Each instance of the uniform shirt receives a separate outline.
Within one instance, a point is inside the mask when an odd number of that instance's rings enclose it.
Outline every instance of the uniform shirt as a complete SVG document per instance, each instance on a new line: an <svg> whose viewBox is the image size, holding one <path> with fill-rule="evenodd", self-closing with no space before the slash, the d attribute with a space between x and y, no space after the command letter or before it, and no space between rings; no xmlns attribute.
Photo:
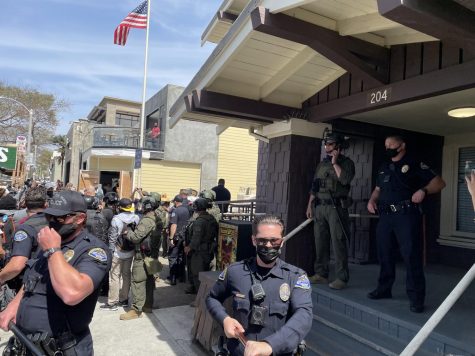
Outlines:
<svg viewBox="0 0 475 356"><path fill-rule="evenodd" d="M335 199L345 197L349 194L350 188L350 184L355 175L355 167L353 161L349 158L343 155L339 155L337 162L341 169L340 177L338 177L330 159L326 158L320 162L317 166L314 177L311 192L315 196L320 199L331 199L329 191L331 191Z"/></svg>
<svg viewBox="0 0 475 356"><path fill-rule="evenodd" d="M262 277L256 275L257 270L256 259L252 259L231 264L226 270L222 272L206 300L207 307L212 316L222 325L224 318L228 316L222 304L231 295L233 299L233 313L232 317L239 321L245 330L245 335L249 340L266 341L271 345L274 355L284 355L292 353L310 330L312 323L312 311L311 288L310 283L304 271L279 259L267 275ZM264 327L257 326L249 324L252 306L251 284L251 270L264 288L266 295L263 301L257 304L267 308L266 323ZM232 355L242 355L244 350L238 340L231 338L228 342L228 348Z"/></svg>
<svg viewBox="0 0 475 356"><path fill-rule="evenodd" d="M418 190L426 186L436 175L426 164L414 158L406 153L401 160L394 162L388 160L381 165L378 171L376 186L380 188L379 204L391 204L411 199L412 195Z"/></svg>
<svg viewBox="0 0 475 356"><path fill-rule="evenodd" d="M188 221L190 217L190 215L188 207L182 204L182 205L174 208L170 215L170 224L176 224L177 226L176 233L177 233L181 232L183 228L186 224Z"/></svg>
<svg viewBox="0 0 475 356"><path fill-rule="evenodd" d="M88 275L92 280L94 287L94 291L76 306L67 306L57 295L53 288L50 278L48 267L48 260L41 254L35 258L28 261L26 265L26 271L24 277L25 294L20 303L16 319L16 323L25 333L46 332L53 336L70 330L74 334L79 334L88 331L88 326L91 321L99 293L99 288L104 277L109 271L111 264L111 253L104 243L92 235L83 230L75 239L61 246L64 257L68 263L81 273Z"/></svg>
<svg viewBox="0 0 475 356"><path fill-rule="evenodd" d="M48 222L45 217L44 213L38 213L33 215L17 228L15 234L13 238L13 243L12 256L20 256L27 257L28 259L32 257L32 253L36 251L38 245L37 242L37 234L42 227L48 226Z"/></svg>

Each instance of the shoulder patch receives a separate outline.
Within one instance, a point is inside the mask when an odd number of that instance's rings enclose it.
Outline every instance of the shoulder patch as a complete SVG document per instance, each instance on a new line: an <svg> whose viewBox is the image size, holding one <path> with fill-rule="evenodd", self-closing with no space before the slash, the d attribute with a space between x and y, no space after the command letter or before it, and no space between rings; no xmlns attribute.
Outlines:
<svg viewBox="0 0 475 356"><path fill-rule="evenodd" d="M90 250L89 249L88 255L94 259L102 263L107 262L107 255L103 248L94 248Z"/></svg>
<svg viewBox="0 0 475 356"><path fill-rule="evenodd" d="M19 242L24 240L28 238L28 234L25 231L21 230L19 231L17 231L14 236L14 241Z"/></svg>
<svg viewBox="0 0 475 356"><path fill-rule="evenodd" d="M308 289L312 288L310 286L310 282L306 274L304 274L299 277L295 285L295 288L299 288L308 290Z"/></svg>
<svg viewBox="0 0 475 356"><path fill-rule="evenodd" d="M428 168L430 167L423 162L420 162L420 168L424 170L430 169Z"/></svg>
<svg viewBox="0 0 475 356"><path fill-rule="evenodd" d="M227 270L227 266L220 274L218 278L218 280L224 281L226 276Z"/></svg>

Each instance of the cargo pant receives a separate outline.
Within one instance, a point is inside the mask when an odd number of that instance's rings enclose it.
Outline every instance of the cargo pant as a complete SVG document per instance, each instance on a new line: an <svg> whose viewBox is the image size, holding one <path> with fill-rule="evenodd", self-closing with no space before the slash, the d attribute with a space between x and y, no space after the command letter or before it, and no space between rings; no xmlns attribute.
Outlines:
<svg viewBox="0 0 475 356"><path fill-rule="evenodd" d="M332 205L317 205L315 209L315 216L314 231L316 251L315 267L315 273L323 277L328 278L329 274L330 248L333 247L335 260L336 278L346 283L349 281L348 256L347 241L338 218L337 209L348 237L349 235L349 217L348 210L341 207L334 208Z"/></svg>
<svg viewBox="0 0 475 356"><path fill-rule="evenodd" d="M153 276L147 273L144 261L140 254L136 254L132 266L132 278L131 289L133 302L132 303L132 308L138 312L142 312L144 307L152 309L153 305L153 295L155 287L155 280Z"/></svg>

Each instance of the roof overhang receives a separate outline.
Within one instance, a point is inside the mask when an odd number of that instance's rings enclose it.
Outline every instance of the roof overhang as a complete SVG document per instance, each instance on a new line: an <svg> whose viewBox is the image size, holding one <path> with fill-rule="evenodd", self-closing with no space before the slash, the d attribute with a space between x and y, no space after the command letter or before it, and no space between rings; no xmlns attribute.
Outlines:
<svg viewBox="0 0 475 356"><path fill-rule="evenodd" d="M268 119L276 123L281 117L268 117L263 121L245 115L245 105L231 113L223 109L210 110L193 103L193 92L220 94L225 98L239 98L250 101L255 105L275 104L294 109L296 113L301 113L303 102L347 72L355 73L376 86L384 85L388 80L388 47L398 44L438 40L431 36L386 18L378 13L378 0L344 0L337 2L332 0L250 0L230 26L208 59L170 110L170 126L172 127L181 119L195 120L220 124L224 122L241 127L249 127L258 123L265 124ZM232 1L225 1L219 11L227 12Z"/></svg>

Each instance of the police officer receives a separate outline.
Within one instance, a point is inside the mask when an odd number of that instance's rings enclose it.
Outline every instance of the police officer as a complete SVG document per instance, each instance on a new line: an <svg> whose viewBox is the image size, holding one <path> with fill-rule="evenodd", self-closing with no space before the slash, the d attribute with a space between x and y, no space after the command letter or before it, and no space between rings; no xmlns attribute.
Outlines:
<svg viewBox="0 0 475 356"><path fill-rule="evenodd" d="M330 242L333 247L335 258L336 279L328 285L335 290L345 288L349 280L347 237L349 233L349 218L348 207L352 204L348 196L350 189L350 184L355 174L355 167L353 161L341 153L344 140L339 134L331 133L324 137L325 150L327 157L320 162L317 166L307 207L307 218L313 218L313 205L315 206L314 227L315 244L316 248L315 273L310 279L311 283L328 283L330 252Z"/></svg>
<svg viewBox="0 0 475 356"><path fill-rule="evenodd" d="M420 204L428 194L434 194L440 192L445 186L445 182L438 176L424 163L407 154L406 153L406 144L403 138L399 136L390 136L385 139L386 154L389 159L381 165L378 171L376 186L367 205L368 211L373 214L379 213L379 220L376 233L378 256L380 264L380 272L377 288L368 294L369 299L380 299L392 297L391 289L395 279L395 271L394 234L407 269L406 289L410 302L410 311L420 313L424 311L425 288L425 281L423 269L421 228L422 222Z"/></svg>
<svg viewBox="0 0 475 356"><path fill-rule="evenodd" d="M96 196L85 195L84 198L86 202L87 206L87 217L86 228L88 232L92 234L98 238L105 243L108 243L108 222L99 209L99 200Z"/></svg>
<svg viewBox="0 0 475 356"><path fill-rule="evenodd" d="M48 223L43 212L47 204L47 198L46 189L40 186L27 190L25 197L25 201L28 217L17 228L13 236L11 258L4 268L0 272L0 284L3 284L19 276L25 267L26 262L34 255L38 247L37 236L38 232L44 227L48 225ZM16 280L19 283L13 283L12 287L18 291L21 286L21 278Z"/></svg>
<svg viewBox="0 0 475 356"><path fill-rule="evenodd" d="M111 255L106 245L84 229L87 209L84 199L80 193L73 191L63 191L55 195L44 212L50 225L41 229L38 235L38 244L43 252L28 262L24 278L24 285L15 298L0 315L0 327L7 331L9 322L14 320L19 328L48 355L58 354L69 355L93 355L92 338L88 326L91 321L98 296L100 284L110 267Z"/></svg>
<svg viewBox="0 0 475 356"><path fill-rule="evenodd" d="M199 272L210 270L210 264L214 257L218 235L219 226L214 217L208 213L209 203L205 198L199 198L193 203L193 207L197 215L197 216L191 227L190 240L184 249L188 259L191 256L190 266L191 274L190 286L184 291L189 294L195 294L199 289L200 282L199 279Z"/></svg>
<svg viewBox="0 0 475 356"><path fill-rule="evenodd" d="M154 213L157 207L157 203L153 197L146 197L142 199L142 208L144 214L139 223L134 230L129 229L127 235L127 239L135 244L135 254L132 266L132 278L131 291L133 299L132 308L127 313L120 315L120 320L131 320L141 317L142 312L151 313L153 305L153 293L155 285L155 281L153 275L154 272L148 271L146 265L146 258L150 257L155 260L158 260L159 249L160 245L160 237L163 224L160 218Z"/></svg>
<svg viewBox="0 0 475 356"><path fill-rule="evenodd" d="M183 244L185 236L185 229L189 219L190 219L190 213L188 207L183 204L183 199L180 195L176 195L173 200L175 207L170 214L170 228L169 243L170 247L168 253L170 276L169 283L172 285L176 285L176 279L180 277L184 278L184 246Z"/></svg>
<svg viewBox="0 0 475 356"><path fill-rule="evenodd" d="M290 355L295 351L310 329L312 324L312 311L311 288L310 283L304 271L279 259L280 250L283 243L284 226L282 220L273 216L264 216L256 219L253 224L252 242L256 249L257 257L231 264L227 269L222 272L206 300L206 305L213 318L221 324L228 339L227 347L232 355ZM233 298L233 315L228 315L222 304L229 296ZM245 342L245 346L239 342L238 338Z"/></svg>

